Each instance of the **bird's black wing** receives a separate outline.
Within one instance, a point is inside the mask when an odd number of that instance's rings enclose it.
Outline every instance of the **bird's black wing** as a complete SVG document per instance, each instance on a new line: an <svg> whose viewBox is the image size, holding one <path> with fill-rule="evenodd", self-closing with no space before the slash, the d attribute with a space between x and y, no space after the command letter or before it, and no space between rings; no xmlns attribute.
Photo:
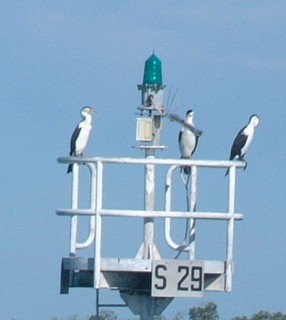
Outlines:
<svg viewBox="0 0 286 320"><path fill-rule="evenodd" d="M75 155L76 147L76 141L80 133L81 129L82 128L78 125L74 130L71 138L70 145L70 154L68 155L72 156Z"/></svg>
<svg viewBox="0 0 286 320"><path fill-rule="evenodd" d="M247 135L245 135L244 130L247 127L243 127L238 133L234 140L231 150L230 156L230 160L232 160L236 157L234 156L241 156L241 150L245 144L247 139Z"/></svg>
<svg viewBox="0 0 286 320"><path fill-rule="evenodd" d="M183 131L182 130L179 132L178 139L179 144L181 141L181 139Z"/></svg>
<svg viewBox="0 0 286 320"><path fill-rule="evenodd" d="M193 150L192 155L193 155L197 147L198 143L198 141L199 137L197 136L194 138L196 139L195 142L195 146Z"/></svg>

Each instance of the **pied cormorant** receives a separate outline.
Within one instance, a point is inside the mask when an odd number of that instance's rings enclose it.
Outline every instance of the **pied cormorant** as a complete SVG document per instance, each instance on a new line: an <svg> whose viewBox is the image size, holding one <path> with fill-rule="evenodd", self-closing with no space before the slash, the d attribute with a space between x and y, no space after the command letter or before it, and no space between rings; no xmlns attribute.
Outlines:
<svg viewBox="0 0 286 320"><path fill-rule="evenodd" d="M70 143L70 151L69 155L72 156L82 156L85 149L87 145L92 127L92 114L96 113L95 109L89 106L86 106L81 109L81 113L82 119L76 127L73 132ZM72 172L73 164L69 164L67 171L67 173L68 173Z"/></svg>
<svg viewBox="0 0 286 320"><path fill-rule="evenodd" d="M244 157L248 150L253 139L254 135L255 128L257 127L260 121L258 115L254 114L250 116L250 118L248 124L241 129L238 133L233 142L233 143L230 154L229 160L238 160L243 161L245 162L245 166L245 170L247 166L247 163L244 158ZM229 170L229 168L226 173L227 176Z"/></svg>
<svg viewBox="0 0 286 320"><path fill-rule="evenodd" d="M194 153L196 149L198 141L199 136L194 134L191 130L184 126L183 126L179 134L179 147L182 159L190 159ZM194 111L189 109L186 113L185 123L190 125L194 128L194 124L193 120L194 116ZM190 174L190 171L188 167L184 167L184 173L186 174Z"/></svg>
<svg viewBox="0 0 286 320"><path fill-rule="evenodd" d="M162 115L164 110L161 104L157 102L152 94L151 94L147 97L146 102L147 107L149 107L153 109L158 111Z"/></svg>

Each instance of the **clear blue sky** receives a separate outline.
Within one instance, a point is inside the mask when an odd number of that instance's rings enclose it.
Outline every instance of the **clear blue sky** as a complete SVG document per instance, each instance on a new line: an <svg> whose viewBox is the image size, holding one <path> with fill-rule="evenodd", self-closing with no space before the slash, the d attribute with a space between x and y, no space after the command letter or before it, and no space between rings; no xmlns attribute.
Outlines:
<svg viewBox="0 0 286 320"><path fill-rule="evenodd" d="M59 294L60 265L61 257L68 255L69 220L55 215L55 210L69 205L70 176L66 176L66 166L56 163L57 157L68 155L70 135L79 118L79 109L85 105L93 105L100 113L95 120L93 134L86 152L88 156L121 156L144 157L143 152L131 148L135 145L136 108L140 105L140 95L136 86L142 82L144 63L154 50L163 63L163 82L167 85L166 96L170 88L179 90L174 103L178 113L183 116L191 106L195 111L197 126L204 131L195 156L196 159L227 159L233 138L252 113L259 114L261 121L248 157L248 169L238 173L237 210L245 214L245 220L236 224L234 285L232 293L206 293L202 299L191 300L177 299L167 309L165 315L170 317L178 311L185 311L206 301L213 301L218 304L221 319L226 320L238 315L250 315L261 310L286 312L285 262L286 258L285 177L286 93L286 1L280 1L32 1L1 1L0 20L0 40L1 164L0 205L1 211L0 234L1 251L0 278L0 319L34 320L78 314L83 318L94 313L95 292L91 289L73 289L68 296ZM118 225L111 222L106 237L113 237L115 245L120 239L131 244L116 248L116 254L133 257L137 253L142 225L138 225L138 234L134 234L131 226L129 236L136 239L136 246L127 236L128 232L115 230ZM200 192L201 207L216 208L221 204L213 190L226 184L224 177L210 173L209 185ZM169 149L157 155L166 158L179 158L177 142L178 125L165 121L162 141ZM218 236L209 223L203 230L205 239L201 246L206 258L215 254L207 249ZM117 294L106 292L105 301L120 302ZM115 310L122 319L133 318L129 310ZM109 208L116 205L116 196L110 195ZM134 191L126 184L122 187L125 195ZM108 254L112 254L112 248L107 248Z"/></svg>

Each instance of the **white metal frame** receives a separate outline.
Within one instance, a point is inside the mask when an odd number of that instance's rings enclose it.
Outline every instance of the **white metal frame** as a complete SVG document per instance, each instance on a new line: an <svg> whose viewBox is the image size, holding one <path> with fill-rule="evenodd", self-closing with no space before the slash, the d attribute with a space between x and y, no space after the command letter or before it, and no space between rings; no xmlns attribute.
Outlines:
<svg viewBox="0 0 286 320"><path fill-rule="evenodd" d="M77 250L87 248L95 242L94 264L94 288L100 288L100 271L101 261L102 219L107 216L127 217L152 218L150 223L153 223L153 218L165 218L165 238L168 245L173 249L179 251L185 251L189 252L189 260L195 260L195 241L192 241L195 233L195 222L197 219L214 220L223 220L228 221L227 233L226 256L226 284L225 291L231 291L232 285L233 261L234 221L243 219L243 214L239 213L235 213L235 187L236 169L244 167L244 162L225 161L191 160L159 159L151 157L142 159L132 158L105 158L101 157L89 158L80 158L62 157L57 160L61 163L74 163L73 170L72 201L71 209L60 209L56 211L58 215L71 216L70 251L70 257L76 256ZM166 177L165 200L165 211L152 210L136 210L104 209L102 200L103 196L104 164L115 164L138 165L144 165L146 168L160 165L169 166ZM199 212L195 211L197 196L197 171L201 168L229 168L228 207L228 212ZM186 165L191 166L191 178L190 211L172 211L172 176L176 169ZM86 164L90 171L91 176L90 183L90 206L87 210L79 208L79 168L81 164ZM178 218L189 219L190 222L186 240L184 244L178 244L171 238L171 224L172 218ZM85 241L81 243L77 242L77 229L79 216L89 216L90 221L89 226L89 235ZM148 243L154 243L154 239L148 239ZM155 180L150 182L155 184ZM144 173L148 174L148 170Z"/></svg>

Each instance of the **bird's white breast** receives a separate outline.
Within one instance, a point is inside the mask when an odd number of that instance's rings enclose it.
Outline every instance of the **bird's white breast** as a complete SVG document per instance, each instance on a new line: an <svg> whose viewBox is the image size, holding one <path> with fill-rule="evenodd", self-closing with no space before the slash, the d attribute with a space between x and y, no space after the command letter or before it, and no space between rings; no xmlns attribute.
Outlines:
<svg viewBox="0 0 286 320"><path fill-rule="evenodd" d="M196 138L195 136L190 130L183 128L182 131L181 139L179 145L180 150L182 158L190 158L196 145Z"/></svg>
<svg viewBox="0 0 286 320"><path fill-rule="evenodd" d="M92 128L91 124L83 123L81 125L81 129L80 133L76 142L76 155L79 155L83 153L87 145L89 138L90 133Z"/></svg>
<svg viewBox="0 0 286 320"><path fill-rule="evenodd" d="M245 128L244 133L247 137L246 143L245 144L242 148L241 151L241 155L244 156L247 152L249 148L249 147L252 142L254 135L254 128L251 126L249 126Z"/></svg>

